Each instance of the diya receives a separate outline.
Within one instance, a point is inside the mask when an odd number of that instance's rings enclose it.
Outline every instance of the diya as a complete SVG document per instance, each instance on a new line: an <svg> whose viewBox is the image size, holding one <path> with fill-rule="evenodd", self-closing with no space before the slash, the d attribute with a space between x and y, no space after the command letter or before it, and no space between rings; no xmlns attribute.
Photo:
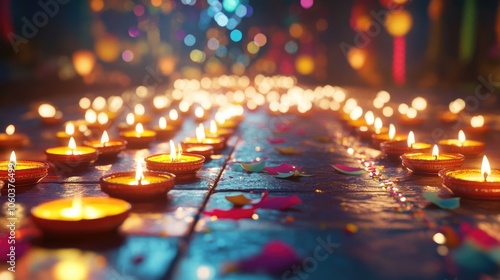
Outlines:
<svg viewBox="0 0 500 280"><path fill-rule="evenodd" d="M125 150L127 142L125 140L117 139L110 139L107 131L104 131L102 135L100 140L84 141L84 145L95 148L98 152L99 159L106 158L112 158L117 156L121 151Z"/></svg>
<svg viewBox="0 0 500 280"><path fill-rule="evenodd" d="M45 177L47 176L49 167L46 163L37 161L23 160L17 160L14 150L11 154L9 161L0 161L0 180L3 181L6 186L10 183L16 187L19 187L35 185Z"/></svg>
<svg viewBox="0 0 500 280"><path fill-rule="evenodd" d="M0 148L1 150L8 149L17 149L25 146L29 144L29 139L27 135L26 134L18 133L15 132L15 126L11 124L6 127L5 133L0 133Z"/></svg>
<svg viewBox="0 0 500 280"><path fill-rule="evenodd" d="M439 153L438 145L434 145L432 153L416 152L405 153L401 157L403 167L415 173L428 174L437 174L441 170L447 168L462 167L464 160L464 155L455 153Z"/></svg>
<svg viewBox="0 0 500 280"><path fill-rule="evenodd" d="M135 148L142 148L147 147L150 143L154 141L156 137L156 132L151 130L144 130L144 126L140 123L136 123L135 130L129 130L122 132L121 136L126 140L130 147Z"/></svg>
<svg viewBox="0 0 500 280"><path fill-rule="evenodd" d="M458 153L462 154L466 156L476 156L484 152L485 144L484 142L471 140L467 140L464 131L460 130L458 135L458 139L447 139L441 140L437 143L442 151L450 153Z"/></svg>
<svg viewBox="0 0 500 280"><path fill-rule="evenodd" d="M403 141L407 140L407 135L403 134L398 134L397 135L395 126L392 124L390 124L389 128L387 133L378 133L372 134L372 143L375 147L379 149L382 142L389 141Z"/></svg>
<svg viewBox="0 0 500 280"><path fill-rule="evenodd" d="M219 152L225 148L225 139L221 137L206 137L205 134L205 130L203 124L200 124L196 129L196 138L187 138L182 141L182 144L186 149L192 146L212 146L215 152Z"/></svg>
<svg viewBox="0 0 500 280"><path fill-rule="evenodd" d="M50 148L45 151L47 160L55 164L60 164L72 168L83 168L87 167L97 160L98 156L97 150L91 147L83 146L77 146L73 137L71 137L67 147L62 146Z"/></svg>
<svg viewBox="0 0 500 280"><path fill-rule="evenodd" d="M427 143L415 142L414 134L411 130L408 135L407 140L393 140L382 142L380 146L383 153L390 157L395 156L399 158L402 154L410 152L427 152L431 150L432 145Z"/></svg>
<svg viewBox="0 0 500 280"><path fill-rule="evenodd" d="M168 125L165 117L160 117L158 126L156 126L152 129L156 132L157 139L171 139L175 134L178 129L178 127L172 125Z"/></svg>

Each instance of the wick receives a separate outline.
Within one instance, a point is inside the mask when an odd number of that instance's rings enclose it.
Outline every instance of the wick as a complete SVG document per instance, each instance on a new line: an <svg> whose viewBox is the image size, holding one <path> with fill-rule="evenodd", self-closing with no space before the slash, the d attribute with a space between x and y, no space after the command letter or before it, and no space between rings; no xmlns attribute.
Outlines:
<svg viewBox="0 0 500 280"><path fill-rule="evenodd" d="M436 155L434 155L434 160L437 160L438 158L438 156Z"/></svg>
<svg viewBox="0 0 500 280"><path fill-rule="evenodd" d="M484 172L483 174L484 178L484 182L487 182L487 178L488 176L487 172Z"/></svg>

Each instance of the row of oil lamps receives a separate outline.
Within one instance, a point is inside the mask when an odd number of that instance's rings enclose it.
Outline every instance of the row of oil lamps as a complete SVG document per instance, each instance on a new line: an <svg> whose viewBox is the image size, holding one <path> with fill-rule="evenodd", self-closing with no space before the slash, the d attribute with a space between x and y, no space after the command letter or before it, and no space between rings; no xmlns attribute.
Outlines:
<svg viewBox="0 0 500 280"><path fill-rule="evenodd" d="M457 196L477 199L500 200L500 170L491 170L489 162L485 154L483 158L481 168L462 168L465 157L476 157L484 154L485 146L485 142L466 139L465 133L460 129L457 139L445 139L438 141L437 145L423 142L416 142L414 132L410 131L408 135L396 133L395 125L390 124L389 128L384 128L381 121L377 118L372 126L367 127L366 123L358 122L354 123L349 121L347 117L343 117L348 125L356 130L359 136L366 140L370 140L375 147L380 150L390 159L400 159L403 167L416 174L438 174L443 179L443 185L452 191Z"/></svg>
<svg viewBox="0 0 500 280"><path fill-rule="evenodd" d="M176 145L170 140L170 152L151 155L137 162L136 171L114 173L101 177L99 182L102 191L110 196L110 198L89 197L57 200L44 203L32 209L32 219L43 232L53 235L76 234L80 236L91 233L115 230L127 217L132 206L127 202L150 201L164 198L167 192L172 189L176 181L190 180L195 177L197 171L201 169L204 163L212 154L221 152L225 147L227 141L242 120L244 116L231 116L220 122L211 121L209 130L200 123L196 130L196 137L187 138ZM83 145L76 145L74 128L58 133L59 141L68 141L67 146L60 146L46 149L45 153L48 161L56 166L61 165L76 169L86 168L98 160L112 160L127 147L145 147L157 137L161 140L172 136L182 123L178 122L171 126L161 125L163 119L160 119L160 126L152 130L145 130L140 122L134 125L135 130L122 130L120 139L110 139L107 132L103 132L100 140L83 141ZM17 160L13 151L10 160L0 162L0 179L7 185L12 177L16 180L10 183L16 187L24 187L36 184L47 176L49 167L45 162ZM3 145L16 144L10 139L19 137L23 138L27 136L11 133ZM146 162L147 171L143 171L142 161ZM15 165L15 169L9 171L9 166Z"/></svg>

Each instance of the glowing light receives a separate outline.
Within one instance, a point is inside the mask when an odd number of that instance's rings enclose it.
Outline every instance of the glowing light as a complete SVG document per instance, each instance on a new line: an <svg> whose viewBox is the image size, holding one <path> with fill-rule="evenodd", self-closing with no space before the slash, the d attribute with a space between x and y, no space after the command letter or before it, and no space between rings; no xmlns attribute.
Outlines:
<svg viewBox="0 0 500 280"><path fill-rule="evenodd" d="M222 5L223 9L229 13L231 13L235 11L236 9L240 4L240 0L222 0Z"/></svg>
<svg viewBox="0 0 500 280"><path fill-rule="evenodd" d="M247 44L247 51L251 54L256 54L259 50L260 49L258 45L253 41L252 41Z"/></svg>
<svg viewBox="0 0 500 280"><path fill-rule="evenodd" d="M153 104L156 109L163 109L170 105L170 101L169 100L166 96L162 95L158 95L160 96L155 96L153 100Z"/></svg>
<svg viewBox="0 0 500 280"><path fill-rule="evenodd" d="M135 91L136 95L141 98L145 98L147 96L148 92L148 91L147 87L140 85L142 86L138 86Z"/></svg>
<svg viewBox="0 0 500 280"><path fill-rule="evenodd" d="M56 114L56 108L49 104L43 104L39 106L38 111L39 115L44 118L50 118L55 116Z"/></svg>
<svg viewBox="0 0 500 280"><path fill-rule="evenodd" d="M406 114L409 108L410 107L406 104L405 103L401 103L398 107L398 111L399 113L404 115L405 114Z"/></svg>
<svg viewBox="0 0 500 280"><path fill-rule="evenodd" d="M373 124L375 119L374 115L372 111L367 111L365 114L365 120L367 125L371 125Z"/></svg>
<svg viewBox="0 0 500 280"><path fill-rule="evenodd" d="M133 113L128 113L126 117L126 121L127 125L131 126L132 125L135 123L135 117Z"/></svg>
<svg viewBox="0 0 500 280"><path fill-rule="evenodd" d="M357 48L352 48L348 51L347 55L349 63L353 69L361 69L365 63L366 59L366 53L364 50Z"/></svg>
<svg viewBox="0 0 500 280"><path fill-rule="evenodd" d="M205 138L205 130L203 124L200 123L198 127L196 129L196 135L198 142L202 142Z"/></svg>
<svg viewBox="0 0 500 280"><path fill-rule="evenodd" d="M260 47L264 46L267 42L267 38L264 34L260 33L259 33L254 36L254 41L256 45Z"/></svg>
<svg viewBox="0 0 500 280"><path fill-rule="evenodd" d="M304 31L302 25L299 23L292 23L294 24L290 25L289 30L290 35L294 38L299 38L303 35Z"/></svg>
<svg viewBox="0 0 500 280"><path fill-rule="evenodd" d="M206 54L202 51L197 49L195 49L190 52L190 59L194 62L200 63L204 62L206 58Z"/></svg>
<svg viewBox="0 0 500 280"><path fill-rule="evenodd" d="M100 112L97 116L97 122L102 125L107 124L109 120L109 119L108 115L104 112Z"/></svg>
<svg viewBox="0 0 500 280"><path fill-rule="evenodd" d="M211 278L212 274L212 270L207 266L201 266L196 270L197 279L202 280L206 280Z"/></svg>
<svg viewBox="0 0 500 280"><path fill-rule="evenodd" d="M101 138L100 143L104 145L105 144L109 142L109 136L106 130L105 130L102 135Z"/></svg>
<svg viewBox="0 0 500 280"><path fill-rule="evenodd" d="M77 145L76 147L76 143L73 137L71 137L68 143L68 147L71 151L71 154L74 155L76 151Z"/></svg>
<svg viewBox="0 0 500 280"><path fill-rule="evenodd" d="M15 165L17 161L15 152L13 151L12 150L11 155L9 161L10 162L14 163Z"/></svg>
<svg viewBox="0 0 500 280"><path fill-rule="evenodd" d="M407 142L408 147L412 148L415 143L415 137L413 131L410 131L408 135Z"/></svg>
<svg viewBox="0 0 500 280"><path fill-rule="evenodd" d="M450 112L457 114L465 108L466 104L464 100L459 98L460 99L453 100L455 101L450 102L449 107Z"/></svg>
<svg viewBox="0 0 500 280"><path fill-rule="evenodd" d="M381 119L378 117L377 117L374 122L374 126L376 134L379 134L380 133L382 126L383 128L383 123Z"/></svg>
<svg viewBox="0 0 500 280"><path fill-rule="evenodd" d="M358 120L363 114L363 110L360 106L356 106L350 113L350 118L353 120Z"/></svg>
<svg viewBox="0 0 500 280"><path fill-rule="evenodd" d="M127 50L123 51L121 56L122 56L123 61L127 62L131 62L134 58L134 53L130 50Z"/></svg>
<svg viewBox="0 0 500 280"><path fill-rule="evenodd" d="M441 245L446 243L446 236L445 238L444 234L440 233L435 233L433 237L433 241L438 244L442 244Z"/></svg>
<svg viewBox="0 0 500 280"><path fill-rule="evenodd" d="M97 120L97 115L95 111L91 109L88 109L85 114L85 118L86 122L92 124L96 122Z"/></svg>
<svg viewBox="0 0 500 280"><path fill-rule="evenodd" d="M159 128L163 130L167 128L167 121L165 117L160 117L159 120Z"/></svg>
<svg viewBox="0 0 500 280"><path fill-rule="evenodd" d="M7 126L5 131L7 135L13 135L15 132L15 126L11 124Z"/></svg>
<svg viewBox="0 0 500 280"><path fill-rule="evenodd" d="M295 63L295 67L298 73L303 75L307 75L311 74L314 70L315 66L314 61L312 57L308 55L299 55L296 60Z"/></svg>
<svg viewBox="0 0 500 280"><path fill-rule="evenodd" d="M173 121L176 121L177 120L179 116L177 110L173 109L169 111L169 119Z"/></svg>
<svg viewBox="0 0 500 280"><path fill-rule="evenodd" d="M68 135L73 135L75 131L75 127L73 123L69 122L71 123L67 123L67 125L65 127L65 133Z"/></svg>
<svg viewBox="0 0 500 280"><path fill-rule="evenodd" d="M394 111L391 107L387 106L383 108L382 113L385 117L389 118L389 117L393 116L394 112Z"/></svg>
<svg viewBox="0 0 500 280"><path fill-rule="evenodd" d="M411 107L407 110L406 115L407 117L411 119L415 118L417 115L417 110L415 108Z"/></svg>
<svg viewBox="0 0 500 280"><path fill-rule="evenodd" d="M382 90L377 93L376 98L378 98L384 103L385 103L389 102L391 97L390 94L386 91Z"/></svg>
<svg viewBox="0 0 500 280"><path fill-rule="evenodd" d="M81 76L85 76L89 74L90 74L94 67L95 63L95 56L92 52L85 50L80 50L82 51L77 51L73 54L72 59L73 65L75 69L76 72Z"/></svg>
<svg viewBox="0 0 500 280"><path fill-rule="evenodd" d="M197 107L195 110L195 117L199 119L203 118L205 113L204 109L200 107Z"/></svg>
<svg viewBox="0 0 500 280"><path fill-rule="evenodd" d="M464 145L462 144L466 141L466 137L463 131L464 130L460 130L458 134L458 139L461 145Z"/></svg>
<svg viewBox="0 0 500 280"><path fill-rule="evenodd" d="M210 125L210 133L213 134L217 134L218 129L215 120L211 120Z"/></svg>
<svg viewBox="0 0 500 280"><path fill-rule="evenodd" d="M389 13L385 20L386 29L392 36L397 37L401 37L406 35L411 28L412 24L412 18L409 12L404 10L400 10L400 11Z"/></svg>
<svg viewBox="0 0 500 280"><path fill-rule="evenodd" d="M421 97L416 97L416 98L412 100L411 106L416 109L416 110L421 111L425 110L427 107L427 102L425 98Z"/></svg>
<svg viewBox="0 0 500 280"><path fill-rule="evenodd" d="M476 116L472 117L470 123L472 127L477 128L481 127L483 126L485 121L483 116L481 115Z"/></svg>
<svg viewBox="0 0 500 280"><path fill-rule="evenodd" d="M390 124L389 127L389 133L388 133L390 141L391 140L393 140L396 134L396 129L394 125L392 124Z"/></svg>
<svg viewBox="0 0 500 280"><path fill-rule="evenodd" d="M89 269L82 260L61 260L54 265L53 270L53 276L55 280L60 280L67 279L69 275L75 275L74 280L81 280L88 279L89 275ZM71 208L63 209L66 210L74 210L67 212L72 212L75 214L70 214L70 217L80 217L83 215L83 211L81 202L78 209L76 204Z"/></svg>
<svg viewBox="0 0 500 280"><path fill-rule="evenodd" d="M483 156L481 168L481 173L484 177L484 181L487 181L488 178L487 177L491 174L491 170L489 162L486 156Z"/></svg>
<svg viewBox="0 0 500 280"><path fill-rule="evenodd" d="M92 103L92 108L97 111L100 111L104 109L106 105L106 99L103 97L101 96L97 96Z"/></svg>
<svg viewBox="0 0 500 280"><path fill-rule="evenodd" d="M377 109L379 109L383 107L384 106L384 102L379 98L375 98L373 102L373 106Z"/></svg>
<svg viewBox="0 0 500 280"><path fill-rule="evenodd" d="M235 42L238 42L242 40L243 35L241 31L237 29L235 29L231 31L230 35L230 39Z"/></svg>
<svg viewBox="0 0 500 280"><path fill-rule="evenodd" d="M308 9L312 7L314 3L314 0L300 0L300 4L304 9Z"/></svg>
<svg viewBox="0 0 500 280"><path fill-rule="evenodd" d="M214 15L214 19L219 26L224 27L228 24L229 20L227 16L224 13L220 12L219 12Z"/></svg>
<svg viewBox="0 0 500 280"><path fill-rule="evenodd" d="M135 127L136 134L138 137L144 133L144 128L142 124L141 123L137 123Z"/></svg>
<svg viewBox="0 0 500 280"><path fill-rule="evenodd" d="M80 99L79 103L79 107L84 110L89 108L91 104L91 102L89 98L85 97L84 97Z"/></svg>
<svg viewBox="0 0 500 280"><path fill-rule="evenodd" d="M196 37L194 35L190 34L189 34L185 36L184 40L184 44L187 46L193 46L196 42Z"/></svg>
<svg viewBox="0 0 500 280"><path fill-rule="evenodd" d="M141 104L136 104L134 107L134 114L139 116L143 116L145 113L145 107Z"/></svg>
<svg viewBox="0 0 500 280"><path fill-rule="evenodd" d="M141 161L138 158L137 162L137 166L135 176L135 180L139 183L137 184L141 184L141 182L144 178L143 169Z"/></svg>
<svg viewBox="0 0 500 280"><path fill-rule="evenodd" d="M432 155L436 160L439 156L439 150L437 145L434 145L432 152Z"/></svg>

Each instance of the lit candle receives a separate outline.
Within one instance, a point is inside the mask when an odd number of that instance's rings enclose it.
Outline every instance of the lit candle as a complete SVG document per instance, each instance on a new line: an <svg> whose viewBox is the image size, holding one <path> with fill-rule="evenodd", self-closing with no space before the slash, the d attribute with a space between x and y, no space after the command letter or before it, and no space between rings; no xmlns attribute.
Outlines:
<svg viewBox="0 0 500 280"><path fill-rule="evenodd" d="M125 131L122 133L122 137L126 140L130 147L135 148L140 148L147 147L150 143L154 141L156 137L156 132L151 130L144 130L144 126L140 123L136 123L135 130L129 130Z"/></svg>
<svg viewBox="0 0 500 280"><path fill-rule="evenodd" d="M359 136L364 140L370 140L372 136L373 135L386 134L388 133L388 129L384 127L383 128L383 123L381 119L377 116L374 120L371 117L373 113L371 111L367 111L368 117L365 113L365 121L367 121L367 126L361 126L356 128L356 131L358 135Z"/></svg>
<svg viewBox="0 0 500 280"><path fill-rule="evenodd" d="M396 141L405 140L407 139L407 135L403 134L398 134L397 135L395 125L391 124L390 123L389 128L387 133L373 134L372 135L372 143L376 148L380 148L380 145L382 142L395 140Z"/></svg>
<svg viewBox="0 0 500 280"><path fill-rule="evenodd" d="M49 167L46 163L37 161L17 160L15 152L13 151L8 161L0 161L0 180L5 183L3 189L6 190L10 189L8 183L16 187L30 186L35 184L47 176Z"/></svg>
<svg viewBox="0 0 500 280"><path fill-rule="evenodd" d="M58 140L59 144L63 145L67 143L72 136L75 140L76 141L80 141L83 137L83 133L78 130L75 129L75 125L73 122L69 122L65 125L65 129L64 131L60 131L56 133L56 137Z"/></svg>
<svg viewBox="0 0 500 280"><path fill-rule="evenodd" d="M165 199L168 191L172 189L174 185L176 177L174 174L166 172L143 171L142 163L142 159L137 161L136 172L123 172L115 173L105 176L100 179L100 183L102 191L113 197L120 198L131 201L146 200Z"/></svg>
<svg viewBox="0 0 500 280"><path fill-rule="evenodd" d="M466 156L476 156L484 152L485 144L484 142L471 140L467 140L464 131L460 130L458 135L458 139L449 139L439 140L438 144L442 150L442 151L452 153L458 153L462 154Z"/></svg>
<svg viewBox="0 0 500 280"><path fill-rule="evenodd" d="M52 236L63 236L66 238L88 238L88 234L112 232L116 231L130 213L131 205L125 201L113 198L99 197L86 197L82 198L78 196L72 199L60 199L44 203L32 208L31 212L33 223L46 234Z"/></svg>
<svg viewBox="0 0 500 280"><path fill-rule="evenodd" d="M98 155L96 149L91 147L83 146L77 146L73 137L71 137L67 147L62 146L58 147L50 148L45 151L47 160L57 164L61 164L75 169L87 167L91 164L97 159Z"/></svg>
<svg viewBox="0 0 500 280"><path fill-rule="evenodd" d="M0 149L6 149L8 148L13 149L17 149L25 146L29 144L29 139L27 135L19 133L16 133L16 130L14 125L11 124L6 127L5 133L0 133Z"/></svg>
<svg viewBox="0 0 500 280"><path fill-rule="evenodd" d="M388 156L392 157L393 155L398 157L405 153L412 152L421 152L430 151L431 147L431 144L425 143L415 142L415 137L413 131L410 131L408 135L406 140L391 140L383 142L380 145L381 150Z"/></svg>
<svg viewBox="0 0 500 280"><path fill-rule="evenodd" d="M156 126L153 128L156 133L158 138L161 139L168 139L173 137L178 128L172 125L167 124L167 119L164 117L160 117L158 122L158 126Z"/></svg>
<svg viewBox="0 0 500 280"><path fill-rule="evenodd" d="M451 168L463 166L464 158L463 154L449 153L439 153L439 149L437 145L434 145L433 149L431 154L423 152L416 152L404 153L401 157L402 165L409 170L415 173L430 174L437 174L441 170L447 168Z"/></svg>
<svg viewBox="0 0 500 280"><path fill-rule="evenodd" d="M171 139L170 144L170 154L163 153L150 156L145 159L147 168L150 170L158 171L160 172L165 171L170 172L176 175L178 180L190 179L195 177L197 171L201 169L205 160L204 156L197 154L186 153L182 153L182 149L179 145L176 151L175 145Z"/></svg>
<svg viewBox="0 0 500 280"><path fill-rule="evenodd" d="M200 146L209 145L213 147L214 151L218 152L225 148L225 139L221 137L206 137L205 134L205 129L203 125L204 124L199 124L199 125L196 129L196 138L186 138L181 144L187 147L194 146Z"/></svg>
<svg viewBox="0 0 500 280"><path fill-rule="evenodd" d="M439 172L440 177L443 179L443 185L453 191L454 194L458 196L477 199L492 200L500 200L500 170L491 170L489 162L486 156L483 156L482 164L480 169L476 168L457 168L445 169Z"/></svg>
<svg viewBox="0 0 500 280"><path fill-rule="evenodd" d="M46 125L50 125L59 124L62 120L62 113L56 109L53 105L44 103L38 107L38 114L39 114L41 118L41 122Z"/></svg>
<svg viewBox="0 0 500 280"><path fill-rule="evenodd" d="M234 130L226 128L218 128L217 124L215 120L211 120L210 123L209 129L207 130L206 128L205 132L205 136L208 137L222 137L226 139L227 140L234 132Z"/></svg>
<svg viewBox="0 0 500 280"><path fill-rule="evenodd" d="M102 134L100 140L84 141L84 145L92 147L97 150L99 155L99 159L112 159L116 158L118 154L126 148L127 143L125 140L115 139L110 139L108 134L106 130Z"/></svg>

